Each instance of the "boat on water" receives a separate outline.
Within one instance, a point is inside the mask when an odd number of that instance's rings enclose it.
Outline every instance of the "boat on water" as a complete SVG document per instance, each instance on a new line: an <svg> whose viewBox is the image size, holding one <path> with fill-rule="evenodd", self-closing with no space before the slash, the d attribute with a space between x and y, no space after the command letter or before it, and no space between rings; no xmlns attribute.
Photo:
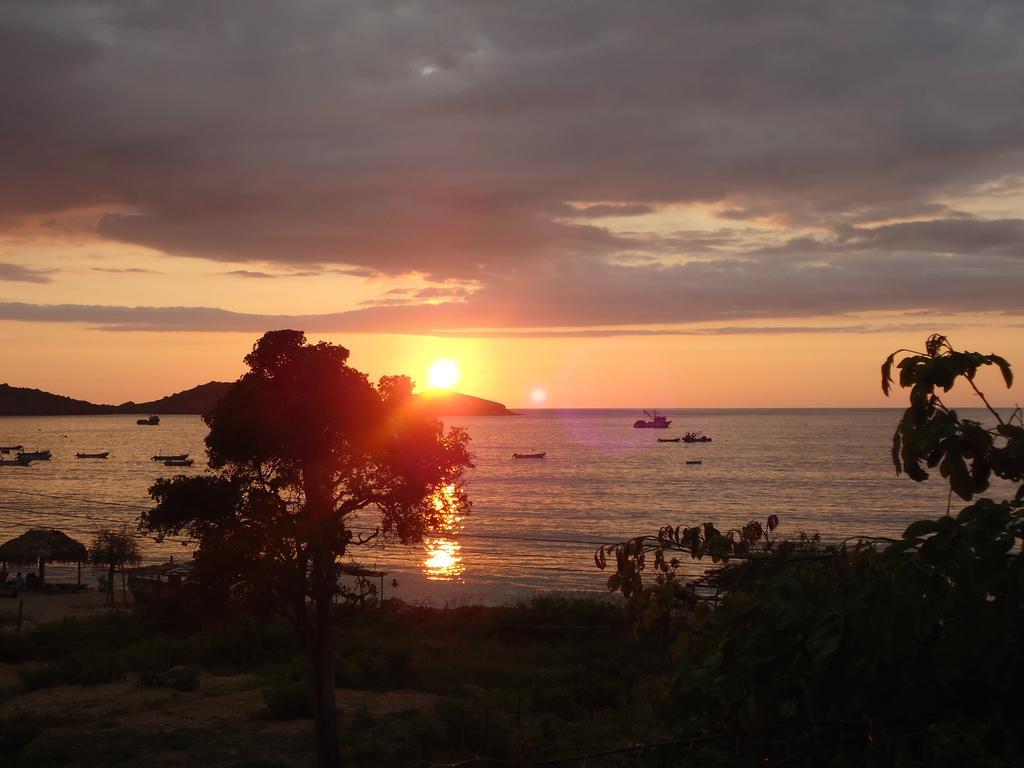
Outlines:
<svg viewBox="0 0 1024 768"><path fill-rule="evenodd" d="M677 437L675 438L658 438L656 442L663 443L679 443L681 440L681 438Z"/></svg>
<svg viewBox="0 0 1024 768"><path fill-rule="evenodd" d="M11 445L7 446L0 446L0 453L6 454L9 453L21 451L23 449L23 445Z"/></svg>
<svg viewBox="0 0 1024 768"><path fill-rule="evenodd" d="M164 466L172 466L191 467L194 463L194 459L169 459L164 461Z"/></svg>
<svg viewBox="0 0 1024 768"><path fill-rule="evenodd" d="M702 464L702 460L687 460L686 463L688 465L698 465Z"/></svg>
<svg viewBox="0 0 1024 768"><path fill-rule="evenodd" d="M18 460L35 461L48 461L52 459L52 453L49 449L45 450L30 452L21 451L17 453Z"/></svg>
<svg viewBox="0 0 1024 768"><path fill-rule="evenodd" d="M634 428L668 428L672 421L661 415L655 410L650 411L644 410L647 420L641 419L636 420L633 425Z"/></svg>
<svg viewBox="0 0 1024 768"><path fill-rule="evenodd" d="M151 457L151 461L182 461L188 459L189 453L177 454L169 455L159 454Z"/></svg>
<svg viewBox="0 0 1024 768"><path fill-rule="evenodd" d="M530 453L513 453L513 459L542 459L546 457L546 452Z"/></svg>
<svg viewBox="0 0 1024 768"><path fill-rule="evenodd" d="M107 459L109 456L109 452L85 453L80 452L76 454L76 459Z"/></svg>
<svg viewBox="0 0 1024 768"><path fill-rule="evenodd" d="M0 466L9 467L22 467L29 466L32 460L28 458L24 458L19 454L18 458L7 460L0 459Z"/></svg>
<svg viewBox="0 0 1024 768"><path fill-rule="evenodd" d="M137 419L137 425L160 425L160 417L155 415L151 415L146 419Z"/></svg>
<svg viewBox="0 0 1024 768"><path fill-rule="evenodd" d="M711 443L713 439L705 435L701 432L688 432L683 436L682 441L686 443Z"/></svg>

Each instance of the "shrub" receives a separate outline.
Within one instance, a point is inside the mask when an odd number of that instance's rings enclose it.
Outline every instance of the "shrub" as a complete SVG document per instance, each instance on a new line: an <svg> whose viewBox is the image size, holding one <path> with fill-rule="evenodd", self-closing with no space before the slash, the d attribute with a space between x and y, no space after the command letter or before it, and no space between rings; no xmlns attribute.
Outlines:
<svg viewBox="0 0 1024 768"><path fill-rule="evenodd" d="M261 714L267 719L276 720L283 720L309 717L312 713L312 692L307 681L293 675L274 677L263 690L265 709Z"/></svg>

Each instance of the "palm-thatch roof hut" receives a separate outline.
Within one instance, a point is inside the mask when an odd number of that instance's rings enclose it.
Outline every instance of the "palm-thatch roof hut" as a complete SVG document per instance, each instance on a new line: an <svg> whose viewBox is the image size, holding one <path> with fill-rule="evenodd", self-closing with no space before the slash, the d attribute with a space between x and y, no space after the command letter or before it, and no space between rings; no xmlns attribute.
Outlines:
<svg viewBox="0 0 1024 768"><path fill-rule="evenodd" d="M74 563L79 564L79 583L81 576L81 563L87 560L87 550L86 546L57 529L33 528L23 534L0 545L0 559L6 571L6 563L17 565L30 565L38 563L40 583L45 581L45 562Z"/></svg>

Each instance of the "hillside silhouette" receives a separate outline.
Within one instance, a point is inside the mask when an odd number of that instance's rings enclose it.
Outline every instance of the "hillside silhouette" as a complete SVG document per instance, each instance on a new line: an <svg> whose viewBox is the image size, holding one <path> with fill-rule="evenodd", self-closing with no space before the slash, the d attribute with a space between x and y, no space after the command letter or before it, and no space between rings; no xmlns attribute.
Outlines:
<svg viewBox="0 0 1024 768"><path fill-rule="evenodd" d="M0 416L84 415L135 414L204 414L210 411L234 383L212 381L156 400L138 403L130 401L117 405L93 403L35 389L0 384ZM430 392L417 396L422 406L438 416L515 415L501 403L455 392Z"/></svg>

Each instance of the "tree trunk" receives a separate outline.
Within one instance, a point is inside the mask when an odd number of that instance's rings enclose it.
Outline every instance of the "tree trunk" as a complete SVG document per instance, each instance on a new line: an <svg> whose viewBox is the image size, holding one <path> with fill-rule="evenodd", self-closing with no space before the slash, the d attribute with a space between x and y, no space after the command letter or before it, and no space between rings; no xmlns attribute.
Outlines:
<svg viewBox="0 0 1024 768"><path fill-rule="evenodd" d="M337 713L335 695L335 681L332 602L333 592L333 560L328 553L319 552L314 558L312 586L314 618L309 650L313 695L317 764L319 768L341 768L337 731Z"/></svg>

